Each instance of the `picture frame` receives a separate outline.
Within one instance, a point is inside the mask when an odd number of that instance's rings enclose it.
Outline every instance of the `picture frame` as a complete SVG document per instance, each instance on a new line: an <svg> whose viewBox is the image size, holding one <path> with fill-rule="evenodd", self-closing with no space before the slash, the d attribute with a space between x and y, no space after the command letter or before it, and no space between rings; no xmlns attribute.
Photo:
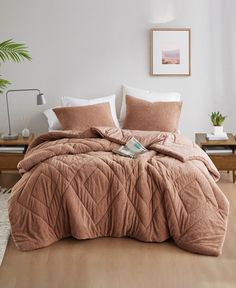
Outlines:
<svg viewBox="0 0 236 288"><path fill-rule="evenodd" d="M191 28L162 28L158 29L151 29L151 76L191 76Z"/></svg>

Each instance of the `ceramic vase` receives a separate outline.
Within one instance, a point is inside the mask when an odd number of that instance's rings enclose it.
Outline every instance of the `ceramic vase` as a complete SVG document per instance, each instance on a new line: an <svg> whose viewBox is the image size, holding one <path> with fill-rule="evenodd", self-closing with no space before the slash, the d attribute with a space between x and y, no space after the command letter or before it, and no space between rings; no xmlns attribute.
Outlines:
<svg viewBox="0 0 236 288"><path fill-rule="evenodd" d="M28 128L24 128L22 131L22 135L24 138L28 138L30 134L30 132Z"/></svg>

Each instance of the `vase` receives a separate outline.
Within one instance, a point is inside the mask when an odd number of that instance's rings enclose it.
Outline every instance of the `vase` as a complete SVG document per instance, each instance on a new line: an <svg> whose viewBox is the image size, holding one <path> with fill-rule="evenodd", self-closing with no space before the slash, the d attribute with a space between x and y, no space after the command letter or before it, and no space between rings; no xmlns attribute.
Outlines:
<svg viewBox="0 0 236 288"><path fill-rule="evenodd" d="M213 134L216 135L222 135L224 133L223 130L223 126L214 126L214 130Z"/></svg>
<svg viewBox="0 0 236 288"><path fill-rule="evenodd" d="M22 131L22 135L24 138L28 138L30 136L30 132L28 128L24 128Z"/></svg>

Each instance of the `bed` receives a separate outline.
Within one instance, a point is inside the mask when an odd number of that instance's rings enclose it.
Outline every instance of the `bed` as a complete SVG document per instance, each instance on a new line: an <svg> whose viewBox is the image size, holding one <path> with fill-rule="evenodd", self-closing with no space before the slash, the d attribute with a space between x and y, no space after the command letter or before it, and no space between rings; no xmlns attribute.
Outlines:
<svg viewBox="0 0 236 288"><path fill-rule="evenodd" d="M9 214L12 236L17 247L23 251L27 251L44 247L62 239L72 236L77 239L89 239L101 237L129 237L146 242L162 242L172 237L179 247L191 252L217 256L221 254L226 233L229 204L225 196L216 183L219 178L219 173L209 158L199 147L183 136L177 133L132 130L104 126L102 127L92 127L89 132L67 131L52 132L39 136L31 145L24 159L19 164L19 168L22 178L14 187L9 201ZM132 159L113 154L112 151L133 137L140 141L149 151Z"/></svg>

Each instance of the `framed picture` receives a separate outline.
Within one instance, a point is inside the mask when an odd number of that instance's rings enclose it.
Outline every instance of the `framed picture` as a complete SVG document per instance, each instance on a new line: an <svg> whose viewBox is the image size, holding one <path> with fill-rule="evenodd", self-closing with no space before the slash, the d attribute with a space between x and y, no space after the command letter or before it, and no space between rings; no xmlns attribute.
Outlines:
<svg viewBox="0 0 236 288"><path fill-rule="evenodd" d="M151 30L151 74L155 76L182 76L191 76L191 30L188 28L184 29L155 29Z"/></svg>

